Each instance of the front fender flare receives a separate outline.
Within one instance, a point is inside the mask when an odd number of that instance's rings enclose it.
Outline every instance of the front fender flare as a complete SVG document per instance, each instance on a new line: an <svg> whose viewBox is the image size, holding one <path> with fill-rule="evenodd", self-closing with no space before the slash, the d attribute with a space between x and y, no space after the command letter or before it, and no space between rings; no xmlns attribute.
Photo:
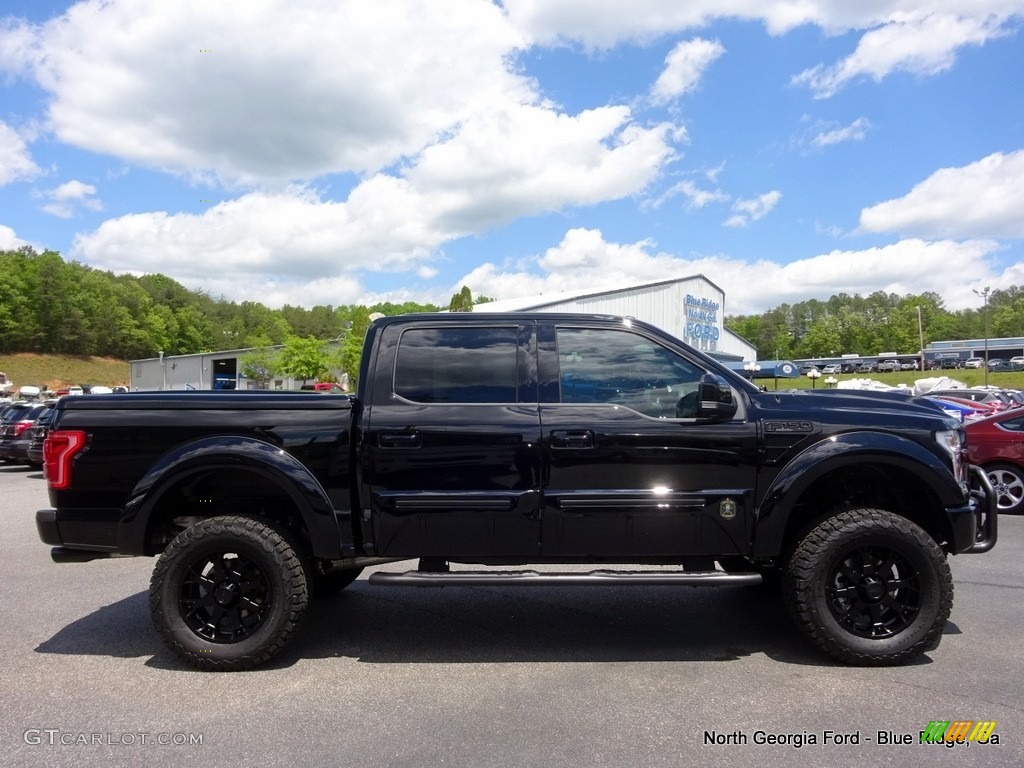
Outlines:
<svg viewBox="0 0 1024 768"><path fill-rule="evenodd" d="M754 557L772 557L781 553L787 526L795 506L805 491L827 473L843 467L859 464L885 465L913 475L933 490L944 508L967 504L964 491L941 458L913 441L895 434L863 431L831 436L807 449L788 463L776 477L765 494L758 509L753 550Z"/></svg>
<svg viewBox="0 0 1024 768"><path fill-rule="evenodd" d="M178 446L157 460L135 485L119 521L118 532L118 550L124 553L147 553L147 533L151 516L163 495L179 481L191 475L220 468L250 471L274 482L294 503L310 536L314 557L335 559L341 557L341 538L333 506L321 485L303 464L278 446L265 441L243 436L219 436L203 438Z"/></svg>

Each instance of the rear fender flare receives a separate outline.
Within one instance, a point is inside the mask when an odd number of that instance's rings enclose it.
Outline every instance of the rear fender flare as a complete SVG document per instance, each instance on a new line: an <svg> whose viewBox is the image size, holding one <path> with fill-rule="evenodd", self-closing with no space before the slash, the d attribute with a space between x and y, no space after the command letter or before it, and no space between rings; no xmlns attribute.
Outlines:
<svg viewBox="0 0 1024 768"><path fill-rule="evenodd" d="M322 486L303 464L279 447L266 441L237 436L221 436L200 439L177 447L163 456L150 467L132 490L118 525L118 550L125 553L146 553L149 524L153 511L165 493L181 480L191 475L220 468L246 470L272 481L293 501L310 536L314 557L333 558L341 557L340 533L332 504Z"/></svg>

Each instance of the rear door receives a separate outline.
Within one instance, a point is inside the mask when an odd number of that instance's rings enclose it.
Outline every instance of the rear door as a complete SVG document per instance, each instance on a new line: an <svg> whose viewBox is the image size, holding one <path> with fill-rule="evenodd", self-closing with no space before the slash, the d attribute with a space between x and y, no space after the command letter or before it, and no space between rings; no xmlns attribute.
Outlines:
<svg viewBox="0 0 1024 768"><path fill-rule="evenodd" d="M740 405L735 417L724 421L700 420L697 415L697 381L708 372L698 358L687 357L684 348L626 322L598 327L568 323L542 327L540 334L542 437L547 474L544 489L542 548L546 557L671 558L684 555L739 553L749 551L757 452L756 427L747 420L743 394L733 391Z"/></svg>
<svg viewBox="0 0 1024 768"><path fill-rule="evenodd" d="M495 557L537 557L540 539L540 430L537 390L536 343L533 324L511 318L498 321L397 323L384 328L377 346L372 393L362 444L363 476L369 483L375 551L382 556Z"/></svg>

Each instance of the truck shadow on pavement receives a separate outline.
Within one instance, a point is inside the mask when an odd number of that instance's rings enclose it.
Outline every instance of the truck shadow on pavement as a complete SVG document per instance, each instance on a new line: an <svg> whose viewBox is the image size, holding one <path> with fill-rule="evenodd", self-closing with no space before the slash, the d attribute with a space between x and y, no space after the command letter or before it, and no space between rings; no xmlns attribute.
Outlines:
<svg viewBox="0 0 1024 768"><path fill-rule="evenodd" d="M828 667L839 665L807 643L790 621L777 590L738 588L697 589L681 587L517 588L425 588L371 587L362 579L340 595L315 601L293 641L265 668L284 668L309 658L350 658L370 664L566 662L733 661L759 653L782 663ZM139 592L70 623L35 649L38 653L108 656L118 658L148 657L147 666L180 670L188 667L163 646L150 622L147 593ZM957 626L948 621L944 634L960 634ZM926 654L916 664L932 663Z"/></svg>

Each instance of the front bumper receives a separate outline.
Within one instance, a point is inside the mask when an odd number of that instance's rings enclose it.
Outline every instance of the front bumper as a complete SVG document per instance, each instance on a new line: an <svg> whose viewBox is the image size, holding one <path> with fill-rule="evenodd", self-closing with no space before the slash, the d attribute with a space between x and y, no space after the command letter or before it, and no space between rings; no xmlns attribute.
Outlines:
<svg viewBox="0 0 1024 768"><path fill-rule="evenodd" d="M987 552L993 548L997 539L997 501L995 492L985 472L980 467L971 465L970 470L972 478L972 487L968 505L946 510L953 527L952 553L974 554Z"/></svg>
<svg viewBox="0 0 1024 768"><path fill-rule="evenodd" d="M972 489L972 500L977 501L977 528L976 541L966 553L983 553L992 549L996 543L997 537L998 507L996 494L986 473L981 467L972 466L971 471L977 478L982 490Z"/></svg>

